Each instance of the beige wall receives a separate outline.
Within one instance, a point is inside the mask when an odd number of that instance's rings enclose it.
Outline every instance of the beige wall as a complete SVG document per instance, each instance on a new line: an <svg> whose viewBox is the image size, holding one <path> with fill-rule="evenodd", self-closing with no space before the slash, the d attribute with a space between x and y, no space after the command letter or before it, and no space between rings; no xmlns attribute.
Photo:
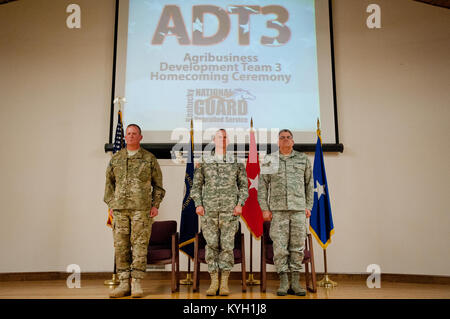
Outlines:
<svg viewBox="0 0 450 319"><path fill-rule="evenodd" d="M334 21L337 93L340 137L345 149L343 154L327 154L325 158L336 232L328 251L329 272L364 273L368 264L379 264L383 273L450 275L450 258L448 251L450 218L446 198L450 189L449 148L450 97L449 93L450 35L449 11L408 0L338 0L334 8ZM111 230L105 226L106 208L103 203L104 171L110 155L104 153L103 146L108 137L113 47L114 1L21 0L0 7L0 108L2 141L0 195L3 210L0 226L0 272L64 271L68 264L80 264L82 271L108 271L112 270L113 254ZM163 159L162 166L167 196L161 207L159 219L179 219L183 188L184 167ZM366 6L377 2L382 8L382 30L370 30L365 26ZM67 30L65 7L71 3L78 3L82 10L82 29ZM255 242L254 270L259 270L259 242ZM322 252L316 244L317 271L322 271ZM186 258L182 256L182 269L186 269Z"/></svg>

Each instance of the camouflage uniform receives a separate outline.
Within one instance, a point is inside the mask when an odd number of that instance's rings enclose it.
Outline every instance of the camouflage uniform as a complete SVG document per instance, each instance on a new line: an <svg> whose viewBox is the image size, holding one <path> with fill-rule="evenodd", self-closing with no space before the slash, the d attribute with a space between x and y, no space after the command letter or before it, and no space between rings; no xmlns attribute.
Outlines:
<svg viewBox="0 0 450 319"><path fill-rule="evenodd" d="M143 278L146 268L148 244L151 233L151 227L153 220L150 216L151 206L158 208L165 194L162 184L162 175L159 165L155 156L141 147L138 152L130 157L127 152L127 148L115 153L110 161L106 173L106 180L104 200L113 211L113 230L117 272L121 281L130 277L138 279Z"/></svg>
<svg viewBox="0 0 450 319"><path fill-rule="evenodd" d="M231 271L234 264L234 257L233 253L235 233L238 229L239 216L233 216L234 208L239 204L243 206L248 196L248 185L246 171L243 164L237 162L234 158L222 159L215 156L211 156L195 170L193 185L191 192L191 197L195 200L196 207L203 206L205 210L205 215L201 217L201 228L205 239L207 243L206 248L205 258L208 265L208 272L213 273L219 271Z"/></svg>
<svg viewBox="0 0 450 319"><path fill-rule="evenodd" d="M306 220L305 209L311 210L313 205L313 180L311 163L305 154L293 150L291 154L286 156L276 153L266 156L263 162L260 177L258 191L258 200L262 210L268 210L272 211L272 217L270 232L270 236L274 244L274 263L278 273L293 272L299 272L302 268L302 262L304 255L304 245L306 234Z"/></svg>

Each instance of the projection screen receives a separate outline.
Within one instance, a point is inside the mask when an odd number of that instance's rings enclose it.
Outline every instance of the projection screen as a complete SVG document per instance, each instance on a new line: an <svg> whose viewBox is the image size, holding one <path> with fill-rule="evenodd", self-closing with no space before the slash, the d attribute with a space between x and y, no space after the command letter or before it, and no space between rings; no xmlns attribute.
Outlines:
<svg viewBox="0 0 450 319"><path fill-rule="evenodd" d="M194 124L196 142L209 142L208 134L219 128L224 128L235 134L235 143L247 142L251 118L260 144L269 139L280 129L287 128L294 132L294 139L297 144L314 144L316 140L317 120L320 119L323 143L338 144L336 113L333 81L332 48L330 29L329 0L260 0L232 1L222 0L208 1L186 0L120 0L118 10L116 60L114 97L126 98L121 104L124 124L136 123L143 129L143 143L161 143L172 144L188 141L191 119ZM115 103L112 110L111 134L116 125L119 103Z"/></svg>

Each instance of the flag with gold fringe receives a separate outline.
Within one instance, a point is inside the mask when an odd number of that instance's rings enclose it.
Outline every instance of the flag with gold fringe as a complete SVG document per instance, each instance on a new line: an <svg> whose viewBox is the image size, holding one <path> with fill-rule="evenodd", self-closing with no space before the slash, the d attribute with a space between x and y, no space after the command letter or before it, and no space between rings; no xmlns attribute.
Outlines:
<svg viewBox="0 0 450 319"><path fill-rule="evenodd" d="M196 209L195 204L190 195L191 189L193 184L194 172L193 140L192 128L188 152L188 160L186 165L185 178L184 182L185 184L185 192L182 207L180 227L180 242L179 246L180 250L192 258L194 258L194 243L195 235L198 231L198 217L196 213Z"/></svg>
<svg viewBox="0 0 450 319"><path fill-rule="evenodd" d="M248 159L246 166L246 170L248 181L248 189L249 195L242 209L242 217L248 228L255 238L259 238L262 234L263 230L263 222L264 222L261 209L257 199L258 195L258 181L260 172L260 168L255 135L252 126L250 133L250 142Z"/></svg>
<svg viewBox="0 0 450 319"><path fill-rule="evenodd" d="M318 135L315 154L313 170L314 188L314 202L310 218L310 230L323 249L326 249L331 241L331 237L334 233L334 227L330 202L330 195L327 182L320 135L320 131L318 131Z"/></svg>

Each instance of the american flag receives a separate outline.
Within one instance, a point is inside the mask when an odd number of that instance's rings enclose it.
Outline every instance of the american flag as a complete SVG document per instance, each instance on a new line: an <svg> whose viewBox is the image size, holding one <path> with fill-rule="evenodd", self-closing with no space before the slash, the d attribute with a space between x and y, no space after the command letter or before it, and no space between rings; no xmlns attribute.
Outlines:
<svg viewBox="0 0 450 319"><path fill-rule="evenodd" d="M126 146L124 138L123 124L122 121L122 114L120 110L118 112L118 120L116 128L115 138L113 150L113 154L114 154L119 151ZM112 227L113 216L111 210L108 210L107 226Z"/></svg>
<svg viewBox="0 0 450 319"><path fill-rule="evenodd" d="M122 115L121 111L119 109L118 114L118 122L116 128L115 139L114 143L113 154L114 154L119 151L123 148L125 147L124 132L123 130Z"/></svg>

